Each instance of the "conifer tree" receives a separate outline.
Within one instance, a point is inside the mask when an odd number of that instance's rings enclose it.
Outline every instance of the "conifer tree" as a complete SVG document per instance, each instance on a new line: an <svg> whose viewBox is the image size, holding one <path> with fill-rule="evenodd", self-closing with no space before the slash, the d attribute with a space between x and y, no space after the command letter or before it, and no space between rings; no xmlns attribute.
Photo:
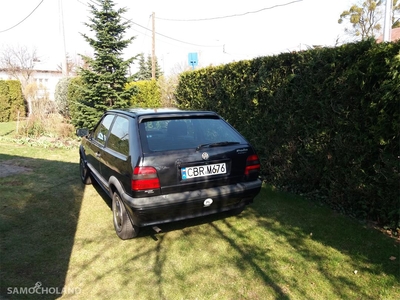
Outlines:
<svg viewBox="0 0 400 300"><path fill-rule="evenodd" d="M155 57L155 79L158 80L159 78L159 77L163 75L163 72L161 70L160 66L159 66L157 57ZM151 75L152 73L152 59L150 55L148 55L146 65L147 63L147 67ZM151 80L151 77L150 78Z"/></svg>
<svg viewBox="0 0 400 300"><path fill-rule="evenodd" d="M94 50L94 58L81 55L87 67L80 69L80 74L83 83L82 98L78 106L78 114L74 123L76 126L92 128L105 111L112 108L123 108L129 106L129 101L134 92L134 89L126 89L126 84L128 80L127 72L130 64L134 61L135 57L125 60L122 58L123 50L133 41L134 37L124 39L124 33L130 26L127 21L122 21L122 14L127 11L125 8L115 9L115 5L112 0L98 0L96 4L90 4L91 14L90 23L84 23L94 33L94 37L91 37L86 34L81 34Z"/></svg>
<svg viewBox="0 0 400 300"><path fill-rule="evenodd" d="M135 75L135 80L140 81L147 80L151 80L152 75L152 71L151 69L149 70L147 66L145 58L143 53L142 52L139 56L139 69L137 73Z"/></svg>
<svg viewBox="0 0 400 300"><path fill-rule="evenodd" d="M151 80L152 78L152 59L150 55L147 56L147 60L146 61L143 53L141 53L139 59L139 69L137 73L135 75L135 79L138 81L147 80ZM156 68L155 73L156 79L157 81L161 75L162 77L163 73L158 63L157 57L155 62L156 64Z"/></svg>

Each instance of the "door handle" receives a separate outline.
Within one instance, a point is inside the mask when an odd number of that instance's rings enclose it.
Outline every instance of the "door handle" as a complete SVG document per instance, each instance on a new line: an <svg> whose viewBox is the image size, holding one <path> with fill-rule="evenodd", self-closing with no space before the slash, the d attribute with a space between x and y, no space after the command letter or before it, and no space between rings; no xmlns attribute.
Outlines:
<svg viewBox="0 0 400 300"><path fill-rule="evenodd" d="M101 156L100 152L96 152L96 157L101 157Z"/></svg>

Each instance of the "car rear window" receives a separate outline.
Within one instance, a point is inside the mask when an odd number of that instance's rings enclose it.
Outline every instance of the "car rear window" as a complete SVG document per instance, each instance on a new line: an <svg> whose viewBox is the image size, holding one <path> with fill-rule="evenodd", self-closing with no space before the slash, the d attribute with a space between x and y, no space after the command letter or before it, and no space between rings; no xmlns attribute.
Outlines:
<svg viewBox="0 0 400 300"><path fill-rule="evenodd" d="M139 124L141 139L143 147L149 151L163 151L195 148L201 145L224 142L240 143L241 144L247 142L233 128L222 119L214 118L182 118L180 119L144 120Z"/></svg>

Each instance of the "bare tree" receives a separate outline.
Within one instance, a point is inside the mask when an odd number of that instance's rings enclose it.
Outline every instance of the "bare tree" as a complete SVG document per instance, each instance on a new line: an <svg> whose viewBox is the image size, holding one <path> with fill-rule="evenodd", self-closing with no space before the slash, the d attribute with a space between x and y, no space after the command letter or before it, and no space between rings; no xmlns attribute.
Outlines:
<svg viewBox="0 0 400 300"><path fill-rule="evenodd" d="M34 66L39 60L37 53L35 48L31 50L24 46L6 46L1 50L0 57L0 68L7 73L10 77L20 81L23 90L24 96L27 98L29 114L31 114L32 110L32 102L30 98L27 94L27 87L30 83L34 72Z"/></svg>
<svg viewBox="0 0 400 300"><path fill-rule="evenodd" d="M393 0L392 18L392 28L396 28L400 27L400 0Z"/></svg>
<svg viewBox="0 0 400 300"><path fill-rule="evenodd" d="M379 35L382 29L381 22L385 7L385 1L381 0L358 0L359 4L354 4L347 10L343 11L337 23L341 24L346 21L347 23L351 24L351 28L345 28L345 32L354 37L357 38L365 39ZM400 0L393 0L392 15L392 28L400 27Z"/></svg>
<svg viewBox="0 0 400 300"><path fill-rule="evenodd" d="M176 100L174 95L176 88L177 87L179 78L178 75L171 75L167 77L166 76L162 76L159 78L157 82L161 92L161 105L164 107L173 107L177 106Z"/></svg>
<svg viewBox="0 0 400 300"><path fill-rule="evenodd" d="M68 76L76 76L80 68L85 68L85 63L81 57L79 56L70 57L70 56L68 53L66 58L67 68L67 72ZM61 63L57 65L57 69L58 71L62 71L62 63Z"/></svg>
<svg viewBox="0 0 400 300"><path fill-rule="evenodd" d="M21 80L22 85L28 84L34 72L34 68L35 64L39 61L37 54L36 49L29 50L26 46L17 46L15 47L7 46L1 51L0 60L0 67L6 72L13 78L17 80Z"/></svg>
<svg viewBox="0 0 400 300"><path fill-rule="evenodd" d="M182 73L193 69L189 66L187 61L182 61L180 62L175 64L171 70L171 72L172 74L177 76Z"/></svg>
<svg viewBox="0 0 400 300"><path fill-rule="evenodd" d="M364 39L375 36L380 32L381 28L380 21L382 17L382 0L365 0L358 5L354 4L347 10L343 11L338 21L340 25L345 19L352 25L352 29L346 28L345 30L349 35L358 38Z"/></svg>

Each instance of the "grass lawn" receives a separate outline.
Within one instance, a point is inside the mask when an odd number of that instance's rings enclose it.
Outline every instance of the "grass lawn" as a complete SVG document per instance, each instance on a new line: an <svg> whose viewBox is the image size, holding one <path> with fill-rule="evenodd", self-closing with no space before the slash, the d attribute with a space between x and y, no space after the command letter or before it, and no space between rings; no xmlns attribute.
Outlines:
<svg viewBox="0 0 400 300"><path fill-rule="evenodd" d="M340 215L323 206L293 195L276 191L266 185L253 204L238 216L222 215L162 225L163 232L157 233L145 227L138 238L126 241L120 240L114 232L109 201L96 185L84 186L79 182L78 149L47 148L22 145L0 140L0 163L24 168L22 173L0 178L1 282L1 299L238 299L400 299L400 245L398 241L345 216Z"/></svg>

